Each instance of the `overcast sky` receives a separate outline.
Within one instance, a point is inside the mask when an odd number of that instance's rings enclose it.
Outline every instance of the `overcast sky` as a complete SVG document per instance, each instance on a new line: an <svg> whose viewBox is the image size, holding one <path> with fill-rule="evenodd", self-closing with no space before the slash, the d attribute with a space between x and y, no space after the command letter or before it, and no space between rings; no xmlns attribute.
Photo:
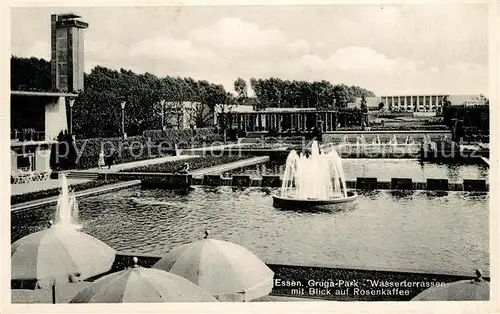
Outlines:
<svg viewBox="0 0 500 314"><path fill-rule="evenodd" d="M248 80L252 77L266 78L274 76L286 79L311 80L328 80L335 84L340 83L359 85L372 90L377 94L416 93L448 93L453 94L488 93L488 7L484 4L456 4L420 5L398 6L337 5L323 6L168 7L46 8L16 8L12 10L12 55L24 57L35 56L50 60L50 14L72 12L82 16L90 25L85 32L85 68L88 73L96 64L116 69L123 68L160 75L187 76L223 84L227 90L233 91L233 82L238 76Z"/></svg>

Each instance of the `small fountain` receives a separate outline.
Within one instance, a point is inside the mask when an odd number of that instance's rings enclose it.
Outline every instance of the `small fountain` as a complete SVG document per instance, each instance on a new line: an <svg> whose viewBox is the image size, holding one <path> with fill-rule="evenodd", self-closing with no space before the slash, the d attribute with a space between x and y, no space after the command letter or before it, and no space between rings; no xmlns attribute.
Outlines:
<svg viewBox="0 0 500 314"><path fill-rule="evenodd" d="M372 145L381 145L381 143L380 138L378 134L376 134L376 138L375 136L372 142Z"/></svg>
<svg viewBox="0 0 500 314"><path fill-rule="evenodd" d="M366 139L365 139L364 135L361 135L357 137L356 144L358 146L362 145L366 145L367 143Z"/></svg>
<svg viewBox="0 0 500 314"><path fill-rule="evenodd" d="M423 146L426 147L430 147L432 151L433 150L436 150L437 148L436 142L432 141L429 135L427 134L425 134L423 138Z"/></svg>
<svg viewBox="0 0 500 314"><path fill-rule="evenodd" d="M415 144L414 140L413 139L410 135L411 134L408 134L406 139L405 142L406 145L411 145Z"/></svg>
<svg viewBox="0 0 500 314"><path fill-rule="evenodd" d="M61 191L58 199L55 218L54 224L53 226L68 228L73 229L78 229L82 227L78 223L78 207L75 194L70 192L68 183L66 175L60 175L61 185Z"/></svg>
<svg viewBox="0 0 500 314"><path fill-rule="evenodd" d="M388 143L390 145L398 145L397 139L395 134L393 134L393 135L390 139Z"/></svg>
<svg viewBox="0 0 500 314"><path fill-rule="evenodd" d="M340 144L343 145L349 145L349 140L347 135L344 135L344 136Z"/></svg>
<svg viewBox="0 0 500 314"><path fill-rule="evenodd" d="M307 158L304 154L299 155L295 150L291 151L287 159L280 195L273 196L275 207L283 208L292 207L315 207L321 205L350 202L357 198L357 194L347 190L340 156L334 148L327 153L321 153L319 149L318 142L314 141L311 148L311 154Z"/></svg>

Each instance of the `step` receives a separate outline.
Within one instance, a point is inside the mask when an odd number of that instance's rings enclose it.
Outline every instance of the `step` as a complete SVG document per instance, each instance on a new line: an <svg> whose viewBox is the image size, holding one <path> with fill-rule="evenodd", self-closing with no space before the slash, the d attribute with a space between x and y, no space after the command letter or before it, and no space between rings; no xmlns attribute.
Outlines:
<svg viewBox="0 0 500 314"><path fill-rule="evenodd" d="M90 179L97 180L99 175L97 173L79 172L70 172L68 173L67 174L67 178L75 178Z"/></svg>

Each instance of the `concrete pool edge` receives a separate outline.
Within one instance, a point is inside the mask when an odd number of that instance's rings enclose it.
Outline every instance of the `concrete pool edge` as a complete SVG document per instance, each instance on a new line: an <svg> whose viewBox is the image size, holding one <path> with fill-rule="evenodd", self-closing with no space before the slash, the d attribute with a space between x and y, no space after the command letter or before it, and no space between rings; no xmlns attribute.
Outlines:
<svg viewBox="0 0 500 314"><path fill-rule="evenodd" d="M279 261L264 261L274 273L274 288L270 295L279 296L290 296L328 300L357 301L408 301L419 293L428 288L425 284L448 283L463 280L473 279L474 268L468 273L457 271L452 272L397 268L388 269L358 266L334 265L327 265L315 263L309 263L305 265ZM294 293L294 287L286 286L286 282L299 282L306 288L311 281L315 283L320 282L357 282L360 288L375 291L384 287L372 288L372 282L388 283L421 283L422 286L414 286L406 289L407 294L403 296L388 296L352 295L353 289L350 295L340 296L322 296L307 294L298 295ZM111 273L134 265L133 257L138 257L140 267L152 267L162 256L152 254L124 251L117 251L115 261ZM489 282L489 269L484 277Z"/></svg>
<svg viewBox="0 0 500 314"><path fill-rule="evenodd" d="M125 181L116 183L112 183L94 188L87 189L79 191L75 193L76 197L88 196L92 196L106 193L135 186L140 185L142 181L138 180L133 180L129 181ZM20 204L11 205L11 212L14 212L29 209L35 208L43 206L57 203L59 195L51 197L33 200L28 202L18 203Z"/></svg>

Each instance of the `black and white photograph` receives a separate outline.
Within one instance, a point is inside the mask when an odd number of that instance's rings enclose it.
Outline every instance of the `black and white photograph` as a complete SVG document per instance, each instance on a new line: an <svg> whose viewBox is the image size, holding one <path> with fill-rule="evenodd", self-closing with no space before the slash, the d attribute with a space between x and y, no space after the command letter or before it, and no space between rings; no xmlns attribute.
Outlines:
<svg viewBox="0 0 500 314"><path fill-rule="evenodd" d="M495 275L498 226L494 198L496 155L489 153L495 138L493 112L498 105L497 66L499 0L462 2L315 3L229 4L164 3L124 5L13 5L8 8L10 28L3 72L6 82L2 128L10 132L10 182L2 190L10 192L10 205L4 204L5 245L10 240L10 256L4 256L6 301L10 306L65 305L67 310L84 304L151 303L245 303L243 308L262 303L298 304L368 304L407 304L417 310L430 301L476 301L476 305L497 304L490 312L499 311Z"/></svg>

